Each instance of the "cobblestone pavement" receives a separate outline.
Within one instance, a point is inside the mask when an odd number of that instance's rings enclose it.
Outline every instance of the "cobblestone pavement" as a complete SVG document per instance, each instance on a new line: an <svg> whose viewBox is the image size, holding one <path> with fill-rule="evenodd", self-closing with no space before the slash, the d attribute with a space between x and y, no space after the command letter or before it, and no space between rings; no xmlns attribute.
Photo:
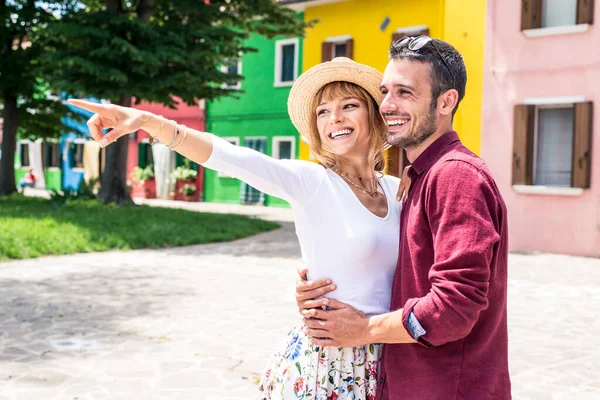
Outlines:
<svg viewBox="0 0 600 400"><path fill-rule="evenodd" d="M290 210L257 207L186 205L191 208L206 211L245 213L282 221L282 229L235 242L155 250L85 254L0 263L0 400L92 400L149 399L164 400L213 399L251 399L264 364L274 347L298 320L293 301L295 270L300 264L300 253L295 239ZM600 399L600 260L564 256L512 254L510 258L509 299L510 364L514 399Z"/></svg>

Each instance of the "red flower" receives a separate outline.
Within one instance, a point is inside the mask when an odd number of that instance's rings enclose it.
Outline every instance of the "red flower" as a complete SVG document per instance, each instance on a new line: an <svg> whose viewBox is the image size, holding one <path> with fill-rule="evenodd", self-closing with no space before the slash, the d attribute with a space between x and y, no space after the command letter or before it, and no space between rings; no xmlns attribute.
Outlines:
<svg viewBox="0 0 600 400"><path fill-rule="evenodd" d="M338 394L335 392L333 393L329 396L328 396L327 400L337 400L338 398Z"/></svg>
<svg viewBox="0 0 600 400"><path fill-rule="evenodd" d="M304 389L303 388L304 382L302 377L299 377L296 381L294 385L294 388L295 392L299 392Z"/></svg>

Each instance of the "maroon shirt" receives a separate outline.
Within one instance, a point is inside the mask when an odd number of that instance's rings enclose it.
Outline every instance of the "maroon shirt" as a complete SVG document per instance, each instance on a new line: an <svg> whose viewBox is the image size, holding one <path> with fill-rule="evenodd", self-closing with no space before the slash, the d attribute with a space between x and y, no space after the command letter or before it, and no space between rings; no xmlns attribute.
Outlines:
<svg viewBox="0 0 600 400"><path fill-rule="evenodd" d="M377 399L419 400L436 399L502 400L512 398L508 366L507 307L507 277L508 235L506 206L485 163L461 144L457 132L449 132L440 137L417 158L408 173L412 181L407 201L401 215L399 258L392 290L391 310L403 309L403 322L406 329L408 315L411 310L427 333L419 338L420 344L386 344L383 353L378 386Z"/></svg>

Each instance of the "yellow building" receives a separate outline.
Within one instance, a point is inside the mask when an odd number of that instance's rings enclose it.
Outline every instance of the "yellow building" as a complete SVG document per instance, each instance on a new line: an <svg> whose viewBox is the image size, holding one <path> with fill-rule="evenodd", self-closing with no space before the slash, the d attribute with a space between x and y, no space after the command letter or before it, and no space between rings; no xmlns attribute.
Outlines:
<svg viewBox="0 0 600 400"><path fill-rule="evenodd" d="M454 126L466 146L476 153L480 151L484 46L486 2L482 0L331 0L288 1L284 0L280 2L299 11L304 11L305 21L317 20L314 27L308 30L303 45L303 72L321 62L336 56L349 56L358 62L367 64L383 72L388 61L388 51L393 38L402 33L411 36L423 33L449 42L463 54L467 69L468 80L465 97L455 117ZM310 159L309 145L302 143L300 147L300 159Z"/></svg>

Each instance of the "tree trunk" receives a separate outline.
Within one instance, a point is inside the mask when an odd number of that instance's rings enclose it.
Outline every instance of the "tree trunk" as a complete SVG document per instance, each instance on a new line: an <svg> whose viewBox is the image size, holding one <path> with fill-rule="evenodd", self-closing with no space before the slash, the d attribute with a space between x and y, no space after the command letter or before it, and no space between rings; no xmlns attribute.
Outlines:
<svg viewBox="0 0 600 400"><path fill-rule="evenodd" d="M19 123L19 117L17 105L17 97L11 93L4 93L3 99L4 99L2 150L0 162L0 196L5 196L16 192L15 177L14 160L16 151L17 137L17 131Z"/></svg>
<svg viewBox="0 0 600 400"><path fill-rule="evenodd" d="M155 4L155 0L141 0L137 10L137 13L138 17L146 21L149 21L152 14L153 8Z"/></svg>
<svg viewBox="0 0 600 400"><path fill-rule="evenodd" d="M126 185L127 179L126 173L127 169L128 143L130 137L124 136L106 148L106 166L102 176L101 185L99 196L105 203L116 203L120 205L130 205L134 204ZM150 19L155 0L142 0L137 11L138 17L147 21ZM113 13L123 13L123 4L121 0L106 0L107 10ZM131 106L132 94L122 94L118 104L127 107Z"/></svg>
<svg viewBox="0 0 600 400"><path fill-rule="evenodd" d="M105 203L116 203L120 205L133 205L134 203L129 193L126 182L128 148L129 136L123 136L113 143L106 147L106 158L105 169L102 174L101 183L101 188L98 195ZM131 106L132 95L122 95L119 101L119 105L129 107Z"/></svg>

